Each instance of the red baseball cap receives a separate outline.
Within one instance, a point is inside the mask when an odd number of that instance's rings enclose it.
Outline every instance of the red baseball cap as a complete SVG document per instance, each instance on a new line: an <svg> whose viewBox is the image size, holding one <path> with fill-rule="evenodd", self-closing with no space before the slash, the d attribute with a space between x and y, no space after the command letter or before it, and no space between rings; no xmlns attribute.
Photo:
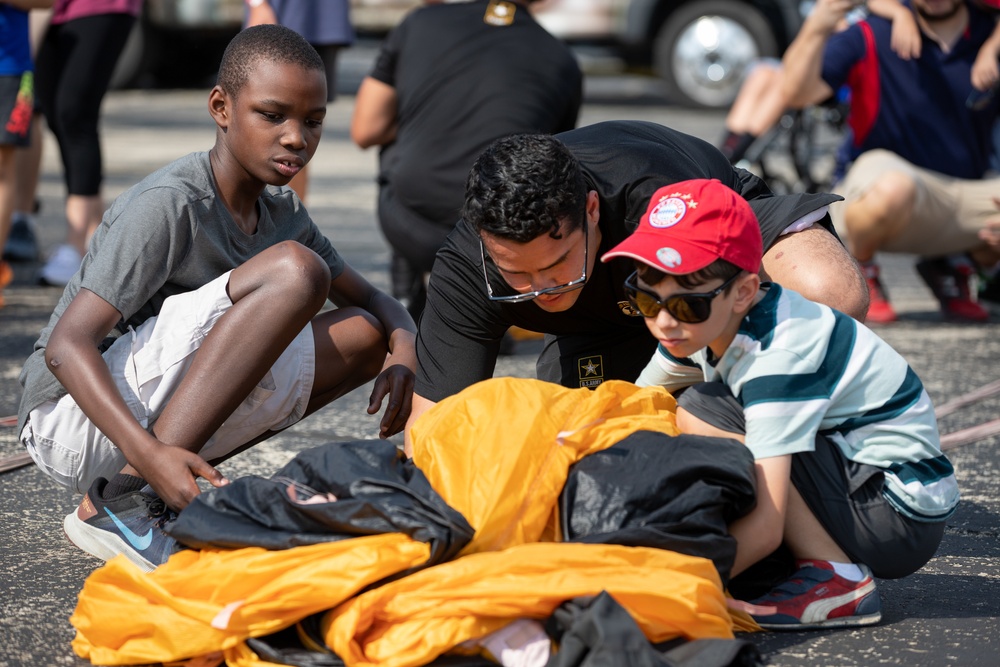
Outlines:
<svg viewBox="0 0 1000 667"><path fill-rule="evenodd" d="M602 263L616 257L628 257L640 261L668 274L679 275L692 273L704 268L720 258L752 273L759 272L763 250L759 223L749 204L734 191L716 179L694 179L662 187L653 195L636 231L601 257Z"/></svg>

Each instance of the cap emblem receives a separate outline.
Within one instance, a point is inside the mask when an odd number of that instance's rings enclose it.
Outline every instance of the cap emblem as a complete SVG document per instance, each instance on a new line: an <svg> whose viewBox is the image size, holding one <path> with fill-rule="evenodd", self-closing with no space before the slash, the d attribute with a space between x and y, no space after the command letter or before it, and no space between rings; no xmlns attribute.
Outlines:
<svg viewBox="0 0 1000 667"><path fill-rule="evenodd" d="M652 227L661 228L665 228L670 227L678 223L684 216L687 211L687 204L682 198L672 196L663 199L657 203L649 215L649 223Z"/></svg>
<svg viewBox="0 0 1000 667"><path fill-rule="evenodd" d="M682 262L682 258L679 252L673 248L669 247L662 247L656 251L657 260L666 268L673 268L679 266Z"/></svg>

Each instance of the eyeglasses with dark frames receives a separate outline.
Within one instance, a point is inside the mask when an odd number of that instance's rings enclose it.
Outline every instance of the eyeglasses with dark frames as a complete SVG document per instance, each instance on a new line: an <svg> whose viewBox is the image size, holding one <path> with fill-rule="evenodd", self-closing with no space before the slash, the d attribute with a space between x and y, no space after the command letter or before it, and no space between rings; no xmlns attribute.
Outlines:
<svg viewBox="0 0 1000 667"><path fill-rule="evenodd" d="M587 270L589 259L589 226L585 220L583 225L584 237L584 259L582 272L580 277L564 284L524 293L520 293L512 295L495 295L489 280L486 268L486 255L484 246L480 237L480 242L484 279L489 299L496 302L517 303L528 301L547 294L561 294L582 288L587 280Z"/></svg>
<svg viewBox="0 0 1000 667"><path fill-rule="evenodd" d="M741 275L742 271L732 276L721 285L710 292L677 294L662 300L657 294L636 285L637 272L633 272L625 281L624 286L626 295L634 308L647 318L655 318L663 308L679 322L694 324L704 322L710 317L712 301Z"/></svg>

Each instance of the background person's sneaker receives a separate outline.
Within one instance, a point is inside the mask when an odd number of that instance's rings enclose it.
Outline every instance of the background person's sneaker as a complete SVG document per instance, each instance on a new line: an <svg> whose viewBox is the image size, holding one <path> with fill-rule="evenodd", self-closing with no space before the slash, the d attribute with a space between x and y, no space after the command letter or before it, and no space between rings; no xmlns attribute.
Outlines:
<svg viewBox="0 0 1000 667"><path fill-rule="evenodd" d="M56 286L65 286L72 278L79 269L83 259L74 246L63 244L56 247L46 263L39 272L38 281L41 285Z"/></svg>
<svg viewBox="0 0 1000 667"><path fill-rule="evenodd" d="M37 240L30 217L23 215L15 215L12 220L8 237L3 249L3 259L12 262L33 262L37 260L39 255Z"/></svg>
<svg viewBox="0 0 1000 667"><path fill-rule="evenodd" d="M139 490L111 499L105 499L102 493L108 481L99 477L91 486L77 510L67 516L64 521L64 530L69 540L80 549L103 560L108 560L122 553L144 571L150 571L167 560L169 556L180 548L175 540L163 531L163 526L176 518L176 513L169 509L148 485Z"/></svg>
<svg viewBox="0 0 1000 667"><path fill-rule="evenodd" d="M865 277L870 297L869 309L865 319L865 323L874 323L879 324L895 322L897 318L897 314L889 302L888 295L880 279L880 270L878 265L873 262L861 262L860 266Z"/></svg>
<svg viewBox="0 0 1000 667"><path fill-rule="evenodd" d="M986 322L989 318L989 312L978 303L973 295L971 287L975 269L973 265L967 261L963 261L959 258L940 257L923 259L917 263L916 270L940 304L943 316L951 321Z"/></svg>
<svg viewBox="0 0 1000 667"><path fill-rule="evenodd" d="M829 561L797 561L799 569L786 581L764 596L752 601L753 606L774 607L776 612L769 615L752 614L755 620L763 629L780 630L799 630L862 626L876 624L881 620L881 605L876 585L868 568L858 564L864 576L861 581L853 581L839 576Z"/></svg>

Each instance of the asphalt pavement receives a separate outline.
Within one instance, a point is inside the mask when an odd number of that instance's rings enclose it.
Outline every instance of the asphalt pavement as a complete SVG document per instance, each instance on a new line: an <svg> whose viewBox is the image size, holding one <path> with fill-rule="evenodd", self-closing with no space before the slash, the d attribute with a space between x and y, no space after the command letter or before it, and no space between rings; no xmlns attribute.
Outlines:
<svg viewBox="0 0 1000 667"><path fill-rule="evenodd" d="M1000 484L1000 436L965 439L959 434L997 418L1000 394L971 400L941 419L941 429L956 445L949 453L960 478L964 501L949 523L937 556L916 574L901 580L880 582L884 618L880 625L866 629L795 633L763 633L752 636L771 666L926 665L1000 665ZM30 464L0 475L0 667L89 664L72 654L69 618L84 580L100 563L71 546L62 535L61 520L80 500L57 486ZM911 256L883 257L883 272L901 321L876 330L911 363L938 406L998 381L1000 318L979 326L943 322L931 297L913 270ZM349 141L348 128L353 99L348 93L331 106L322 144L311 166L312 185L308 205L317 222L349 262L380 287L387 287L388 252L374 219L376 152L359 150ZM199 90L114 92L106 100L103 117L103 140L108 200L163 164L189 152L211 147L215 131L206 109L206 89ZM365 413L369 388L362 388L266 443L234 458L222 467L229 478L247 474L268 475L304 448L335 440L375 437L378 419ZM14 284L6 290L7 306L0 311L0 417L15 414L20 392L17 375L61 291L34 285L39 264L18 264ZM720 135L724 115L664 106L654 87L639 77L590 77L580 125L613 118L654 120L715 142ZM43 166L39 228L43 249L50 249L64 234L61 212L63 191L57 150L48 136ZM531 348L501 359L496 375L533 376ZM21 453L12 427L0 425L0 460Z"/></svg>

